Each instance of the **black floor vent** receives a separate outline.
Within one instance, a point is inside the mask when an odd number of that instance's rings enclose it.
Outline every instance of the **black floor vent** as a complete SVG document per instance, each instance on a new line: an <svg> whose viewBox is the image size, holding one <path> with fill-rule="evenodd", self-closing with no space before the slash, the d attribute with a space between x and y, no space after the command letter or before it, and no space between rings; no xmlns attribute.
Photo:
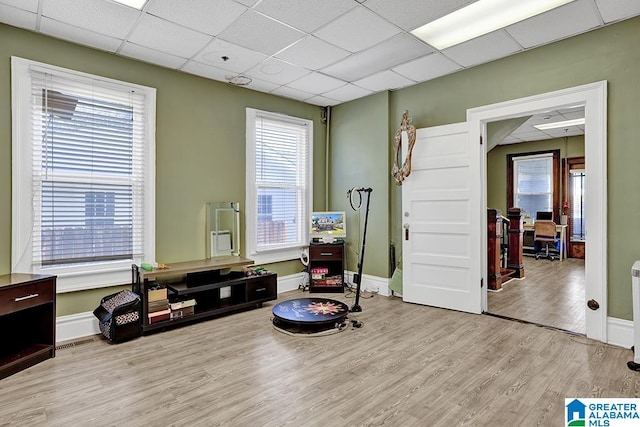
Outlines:
<svg viewBox="0 0 640 427"><path fill-rule="evenodd" d="M93 338L85 338L77 341L68 342L63 344L58 345L56 346L56 350L62 350L90 343L95 341L95 339Z"/></svg>

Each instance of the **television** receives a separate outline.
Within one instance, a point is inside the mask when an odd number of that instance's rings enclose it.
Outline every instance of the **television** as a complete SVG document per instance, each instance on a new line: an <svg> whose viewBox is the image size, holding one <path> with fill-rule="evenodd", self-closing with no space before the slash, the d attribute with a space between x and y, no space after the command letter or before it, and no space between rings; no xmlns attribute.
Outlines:
<svg viewBox="0 0 640 427"><path fill-rule="evenodd" d="M332 212L314 212L311 214L310 229L310 236L313 241L321 241L329 244L337 239L342 239L346 238L346 230L345 211L334 211Z"/></svg>

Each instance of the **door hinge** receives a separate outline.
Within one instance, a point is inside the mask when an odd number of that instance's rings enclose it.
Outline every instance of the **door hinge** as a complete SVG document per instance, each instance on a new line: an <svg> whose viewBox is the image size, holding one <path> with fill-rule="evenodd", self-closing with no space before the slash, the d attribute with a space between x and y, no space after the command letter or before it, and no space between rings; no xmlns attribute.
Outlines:
<svg viewBox="0 0 640 427"><path fill-rule="evenodd" d="M480 145L483 145L483 137L481 134L480 139Z"/></svg>
<svg viewBox="0 0 640 427"><path fill-rule="evenodd" d="M483 278L481 278L480 285L481 285L481 289L484 287Z"/></svg>

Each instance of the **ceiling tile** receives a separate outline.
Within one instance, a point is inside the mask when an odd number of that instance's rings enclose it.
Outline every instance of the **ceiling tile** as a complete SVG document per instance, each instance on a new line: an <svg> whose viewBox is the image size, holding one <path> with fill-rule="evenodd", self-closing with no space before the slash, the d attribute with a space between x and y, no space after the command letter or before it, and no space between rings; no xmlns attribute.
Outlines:
<svg viewBox="0 0 640 427"><path fill-rule="evenodd" d="M346 82L315 72L303 76L303 77L288 84L287 86L296 89L302 90L314 94L321 94L345 85Z"/></svg>
<svg viewBox="0 0 640 427"><path fill-rule="evenodd" d="M352 54L345 50L332 45L321 40L313 36L309 35L300 41L280 52L275 57L309 69L318 69L334 63Z"/></svg>
<svg viewBox="0 0 640 427"><path fill-rule="evenodd" d="M401 32L401 30L362 6L358 6L339 17L327 25L316 31L314 35L328 42L352 52L357 52L377 44Z"/></svg>
<svg viewBox="0 0 640 427"><path fill-rule="evenodd" d="M295 42L303 37L304 33L271 19L252 10L249 10L239 17L234 23L219 34L220 38L232 43L269 55L272 55Z"/></svg>
<svg viewBox="0 0 640 427"><path fill-rule="evenodd" d="M306 32L311 32L331 21L353 8L356 4L351 0L333 0L311 1L289 0L262 0L254 9L282 22Z"/></svg>
<svg viewBox="0 0 640 427"><path fill-rule="evenodd" d="M324 96L344 102L363 97L375 92L356 86L352 84L348 84L341 87L323 94Z"/></svg>
<svg viewBox="0 0 640 427"><path fill-rule="evenodd" d="M510 55L521 50L520 46L501 30L499 30L452 47L444 50L443 53L452 60L466 67L472 66L487 62Z"/></svg>
<svg viewBox="0 0 640 427"><path fill-rule="evenodd" d="M219 33L247 10L247 7L243 6L232 0L218 0L214 1L206 0L155 0L147 7L147 12L157 16L207 34L216 35Z"/></svg>
<svg viewBox="0 0 640 427"><path fill-rule="evenodd" d="M10 25L35 31L37 22L37 14L25 10L16 8L2 4L0 4L0 21Z"/></svg>
<svg viewBox="0 0 640 427"><path fill-rule="evenodd" d="M32 12L37 12L38 8L38 4L39 0L0 0L0 3L18 8ZM1 17L4 23L4 14L0 14Z"/></svg>
<svg viewBox="0 0 640 427"><path fill-rule="evenodd" d="M599 18L594 10L590 0L577 0L560 7L512 25L506 28L507 32L512 35L515 40L527 49L539 45L548 43L581 33L600 25ZM544 31L539 30L544 27Z"/></svg>
<svg viewBox="0 0 640 427"><path fill-rule="evenodd" d="M237 2L242 4L248 7L251 7L255 5L259 0L236 0Z"/></svg>
<svg viewBox="0 0 640 427"><path fill-rule="evenodd" d="M391 71L384 71L354 82L356 85L372 91L393 90L415 84L415 82Z"/></svg>
<svg viewBox="0 0 640 427"><path fill-rule="evenodd" d="M547 135L552 138L565 138L563 137L582 135L584 134L584 129L576 126L572 126L572 127L553 129L542 131Z"/></svg>
<svg viewBox="0 0 640 427"><path fill-rule="evenodd" d="M407 34L399 34L365 51L353 55L337 63L323 69L322 72L347 81L353 81L375 73L395 66L433 52L432 49Z"/></svg>
<svg viewBox="0 0 640 427"><path fill-rule="evenodd" d="M42 18L40 26L40 31L45 34L59 38L110 52L116 52L122 43L119 39L96 33L80 28L76 27L47 18Z"/></svg>
<svg viewBox="0 0 640 427"><path fill-rule="evenodd" d="M394 71L408 78L419 82L426 81L451 73L462 68L461 66L440 53L433 53L393 68Z"/></svg>
<svg viewBox="0 0 640 427"><path fill-rule="evenodd" d="M246 87L250 89L268 93L278 88L281 85L254 78L252 80Z"/></svg>
<svg viewBox="0 0 640 427"><path fill-rule="evenodd" d="M304 101L308 103L324 107L325 106L332 106L336 105L340 103L338 100L331 99L323 96L314 96L316 97L309 98Z"/></svg>
<svg viewBox="0 0 640 427"><path fill-rule="evenodd" d="M129 39L130 42L178 56L190 58L198 52L213 38L201 33L150 15L146 15L138 25Z"/></svg>
<svg viewBox="0 0 640 427"><path fill-rule="evenodd" d="M257 64L267 59L267 55L218 39L215 39L193 58L197 61L215 66L224 69L240 73L245 71L253 67ZM226 61L223 57L229 58Z"/></svg>
<svg viewBox="0 0 640 427"><path fill-rule="evenodd" d="M233 77L234 73L215 67L205 64L200 63L195 61L190 61L181 68L181 71L207 78L216 80L224 82L228 82L228 78Z"/></svg>
<svg viewBox="0 0 640 427"><path fill-rule="evenodd" d="M253 78L254 77L269 82L281 85L289 83L300 78L309 73L309 71L305 69L274 58L270 58L247 71L245 74Z"/></svg>
<svg viewBox="0 0 640 427"><path fill-rule="evenodd" d="M281 96L298 100L303 101L314 96L313 93L306 92L302 90L296 89L286 86L281 86L270 93L272 93Z"/></svg>
<svg viewBox="0 0 640 427"><path fill-rule="evenodd" d="M119 53L125 56L138 59L147 62L174 69L178 69L186 62L185 58L180 57L151 49L128 42L122 47Z"/></svg>
<svg viewBox="0 0 640 427"><path fill-rule="evenodd" d="M627 18L640 14L640 1L636 0L595 0L596 4L605 23L608 23Z"/></svg>
<svg viewBox="0 0 640 427"><path fill-rule="evenodd" d="M442 1L404 0L400 2L396 1L382 0L368 0L363 4L367 7L405 30L409 31L441 17L474 2L475 0L452 0Z"/></svg>
<svg viewBox="0 0 640 427"><path fill-rule="evenodd" d="M42 13L43 17L47 17L62 22L67 23L95 32L113 37L122 39L126 37L139 17L141 12L135 9L111 2L100 0L83 0L81 3L76 0L43 0Z"/></svg>

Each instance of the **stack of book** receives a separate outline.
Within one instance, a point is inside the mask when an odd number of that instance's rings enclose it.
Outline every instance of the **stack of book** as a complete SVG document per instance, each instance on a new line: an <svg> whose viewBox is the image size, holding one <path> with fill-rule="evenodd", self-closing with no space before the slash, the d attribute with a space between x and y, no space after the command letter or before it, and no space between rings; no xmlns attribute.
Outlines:
<svg viewBox="0 0 640 427"><path fill-rule="evenodd" d="M165 287L160 289L152 289L148 291L148 313L149 325L160 321L169 320L171 311L169 307L169 302L167 296L167 291Z"/></svg>
<svg viewBox="0 0 640 427"><path fill-rule="evenodd" d="M196 304L196 299L190 299L188 300L175 302L169 304L170 312L170 319L182 318L183 317L194 314L194 308Z"/></svg>

